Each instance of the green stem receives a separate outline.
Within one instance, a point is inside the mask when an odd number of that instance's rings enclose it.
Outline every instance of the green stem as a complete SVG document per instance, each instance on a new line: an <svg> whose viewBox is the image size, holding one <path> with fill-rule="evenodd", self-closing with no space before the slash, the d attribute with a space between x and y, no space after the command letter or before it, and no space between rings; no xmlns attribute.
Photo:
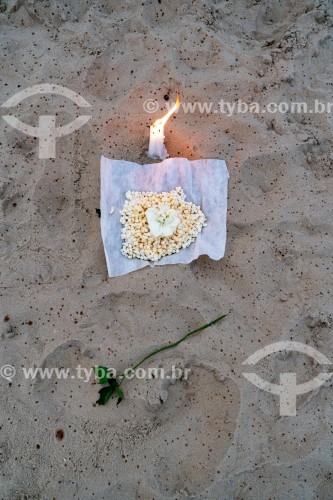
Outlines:
<svg viewBox="0 0 333 500"><path fill-rule="evenodd" d="M187 334L174 343L166 346L164 346L153 351L146 356L144 358L131 368L129 370L133 371L137 368L148 359L155 355L156 354L162 351L173 348L177 346L189 337L215 324L226 317L228 315L226 314L222 316L205 325ZM121 384L124 379L125 374L123 373L118 376L122 379L119 385Z"/></svg>

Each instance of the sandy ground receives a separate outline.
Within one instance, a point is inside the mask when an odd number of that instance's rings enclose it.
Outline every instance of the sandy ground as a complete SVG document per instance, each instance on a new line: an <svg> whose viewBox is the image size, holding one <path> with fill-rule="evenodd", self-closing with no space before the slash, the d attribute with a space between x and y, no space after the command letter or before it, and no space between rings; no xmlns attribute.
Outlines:
<svg viewBox="0 0 333 500"><path fill-rule="evenodd" d="M332 114L264 114L178 113L167 127L167 146L171 156L226 159L230 172L227 251L224 260L214 262L203 256L190 265L148 268L114 280L108 279L96 209L99 205L99 163L101 154L146 164L149 126L165 107L164 95L179 92L184 102L229 100L256 101L263 105L273 101L332 101L332 7L331 1L173 0L84 0L70 1L4 0L1 15L1 103L29 85L52 82L75 90L92 105L90 122L73 134L58 139L56 159L38 159L38 141L1 122L1 365L14 365L18 373L11 383L1 379L1 425L0 442L1 498L8 499L285 499L331 499L333 490L332 461L332 391L330 383L298 399L297 416L280 417L278 397L256 388L242 376L242 362L260 347L285 339L306 343L332 358L332 193L333 187ZM189 380L168 384L161 380L124 382L125 400L117 407L114 400L104 407L95 406L97 386L72 377L66 380L25 380L20 367L74 367L104 364L121 370L145 354L228 311L228 318L147 365L191 367ZM57 114L58 123L67 123L81 114L76 105L62 96L34 96L11 111L24 122L36 125L40 114ZM280 372L297 371L298 381L308 381L321 369L303 354L271 355L254 370L267 380L278 382ZM145 99L157 99L161 110L151 115L142 109Z"/></svg>

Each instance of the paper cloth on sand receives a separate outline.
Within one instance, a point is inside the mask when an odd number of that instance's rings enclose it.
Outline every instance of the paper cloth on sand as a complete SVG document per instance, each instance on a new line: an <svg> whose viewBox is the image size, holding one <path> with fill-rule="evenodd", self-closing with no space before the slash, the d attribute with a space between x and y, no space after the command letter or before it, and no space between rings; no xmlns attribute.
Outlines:
<svg viewBox="0 0 333 500"><path fill-rule="evenodd" d="M201 255L208 255L211 259L218 260L222 258L225 252L226 236L227 189L229 175L225 160L209 159L191 161L183 158L170 158L156 164L141 165L126 161L109 159L102 156L101 161L101 230L109 276L114 277L126 274L149 265L186 264L196 259ZM200 206L207 218L207 225L188 248L182 250L178 253L165 257L154 263L135 258L129 259L121 254L122 243L121 234L120 212L124 206L127 191L137 191L168 192L179 186L186 195L186 200Z"/></svg>

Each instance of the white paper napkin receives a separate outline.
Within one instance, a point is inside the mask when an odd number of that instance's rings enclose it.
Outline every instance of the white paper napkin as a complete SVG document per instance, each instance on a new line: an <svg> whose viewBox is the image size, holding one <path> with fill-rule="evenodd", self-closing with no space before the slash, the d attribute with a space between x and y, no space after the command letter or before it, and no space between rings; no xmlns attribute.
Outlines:
<svg viewBox="0 0 333 500"><path fill-rule="evenodd" d="M110 159L101 156L101 230L109 276L114 277L126 274L149 265L186 264L196 259L201 255L208 255L211 259L218 260L222 258L225 252L226 238L227 186L229 176L225 160L209 159L190 161L184 158L170 158L156 164L141 165L127 161ZM170 191L179 185L187 196L186 200L200 206L207 218L207 225L188 248L182 250L178 253L165 257L154 263L137 259L129 259L121 254L122 241L121 234L120 212L124 207L126 191L151 191L155 192ZM115 211L110 214L112 207Z"/></svg>

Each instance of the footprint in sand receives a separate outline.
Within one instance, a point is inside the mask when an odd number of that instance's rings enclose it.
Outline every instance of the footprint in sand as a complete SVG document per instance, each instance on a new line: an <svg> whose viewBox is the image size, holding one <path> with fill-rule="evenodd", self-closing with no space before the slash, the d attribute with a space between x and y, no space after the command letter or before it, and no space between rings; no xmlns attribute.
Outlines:
<svg viewBox="0 0 333 500"><path fill-rule="evenodd" d="M134 440L131 436L127 436L127 452L129 459L138 460L142 458L144 446L145 463L152 465L152 472L149 467L145 472L149 478L147 486L160 493L156 496L165 495L171 495L183 493L194 494L210 486L214 481L219 473L219 465L226 456L233 439L238 417L240 405L240 395L236 384L230 379L218 380L214 373L205 368L192 366L188 381L177 382L167 388L168 396L156 412L155 427L148 436L144 436L139 440Z"/></svg>
<svg viewBox="0 0 333 500"><path fill-rule="evenodd" d="M87 388L92 386L89 382L85 382L83 378L79 378L77 369L78 365L89 370L94 365L91 359L92 353L86 350L82 342L75 340L70 340L57 347L44 358L39 367L45 374L47 370L55 369L62 373L58 378L55 370L50 377L43 375L39 372L33 382L33 388L32 393L37 403L45 403L58 408L63 408L70 412L81 416L82 410L82 406L86 404L87 396ZM79 373L84 377L84 371Z"/></svg>

